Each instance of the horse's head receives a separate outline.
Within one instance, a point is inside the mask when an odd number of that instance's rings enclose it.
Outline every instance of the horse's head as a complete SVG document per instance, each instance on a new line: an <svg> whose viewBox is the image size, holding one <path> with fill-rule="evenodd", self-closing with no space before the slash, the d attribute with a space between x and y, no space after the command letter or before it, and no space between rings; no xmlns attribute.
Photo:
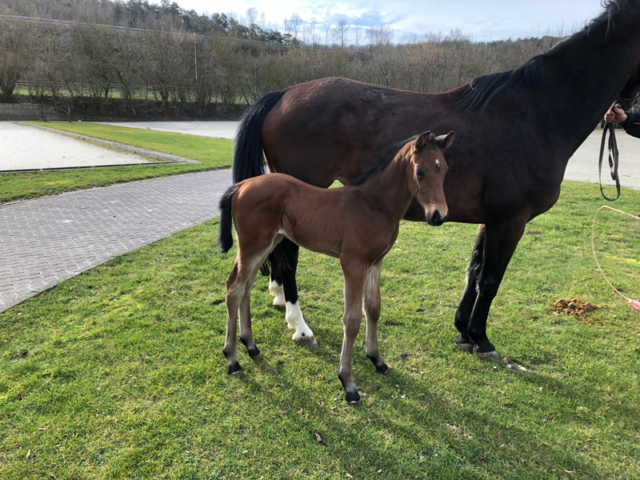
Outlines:
<svg viewBox="0 0 640 480"><path fill-rule="evenodd" d="M630 78L623 89L620 93L617 101L620 105L623 110L629 110L633 104L635 99L640 92L640 63L635 72Z"/></svg>
<svg viewBox="0 0 640 480"><path fill-rule="evenodd" d="M413 172L413 180L415 184L415 196L425 211L425 219L430 225L439 226L447 220L448 210L443 188L445 176L448 170L448 165L442 152L452 144L455 136L454 131L446 135L437 136L430 132L425 132L417 137L412 144L411 149Z"/></svg>

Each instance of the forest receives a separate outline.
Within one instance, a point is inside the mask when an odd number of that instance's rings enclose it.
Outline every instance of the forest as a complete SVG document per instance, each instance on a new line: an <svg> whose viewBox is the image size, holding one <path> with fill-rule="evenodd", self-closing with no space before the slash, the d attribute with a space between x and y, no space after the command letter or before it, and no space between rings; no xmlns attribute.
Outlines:
<svg viewBox="0 0 640 480"><path fill-rule="evenodd" d="M271 28L254 8L239 16L217 13L206 15L181 9L177 3L166 0L159 4L150 4L146 1L78 0L0 0L0 102L30 101L35 103L74 104L80 101L88 109L101 113L116 106L122 116L134 117L150 105L157 112L189 112L190 116L207 117L213 113L237 112L265 93L317 78L336 76L418 92L447 91L482 75L512 69L550 48L563 38L555 36L477 43L460 31L416 37L404 36L401 41L393 41L401 35L383 26L313 25L294 15L284 21L284 29Z"/></svg>

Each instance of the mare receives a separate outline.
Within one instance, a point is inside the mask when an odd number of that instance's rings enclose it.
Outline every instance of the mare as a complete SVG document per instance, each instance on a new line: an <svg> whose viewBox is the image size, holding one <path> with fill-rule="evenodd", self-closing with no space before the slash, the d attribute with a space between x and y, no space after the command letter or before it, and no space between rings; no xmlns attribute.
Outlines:
<svg viewBox="0 0 640 480"><path fill-rule="evenodd" d="M515 70L480 77L451 91L438 94L415 93L338 78L326 78L297 85L264 96L245 112L238 132L233 170L235 181L263 174L263 149L270 171L286 173L318 187L328 187L337 179L347 184L372 162L374 152L391 143L428 128L441 131L455 130L462 139L446 153L450 169L444 184L450 221L479 224L464 291L455 316L455 325L460 334L456 346L495 361L499 358L486 332L488 314L509 263L528 222L551 208L558 199L567 161L597 125L621 91L632 92L638 86L640 55L640 0L608 0L603 13L577 33ZM283 285L288 320L296 323L295 341L303 331L308 339L314 335L306 324L299 308L296 288L297 246L288 245L290 269L272 265L272 286ZM415 201L406 214L407 220L424 220L418 205Z"/></svg>
<svg viewBox="0 0 640 480"><path fill-rule="evenodd" d="M288 175L272 174L243 181L231 187L220 201L221 214L219 243L223 252L227 252L233 244L231 225L233 218L238 238L238 252L235 264L227 280L226 304L228 313L225 344L223 352L227 359L230 374L243 374L237 358L236 335L238 310L240 318L240 338L252 358L260 358L260 352L254 342L251 328L250 295L255 276L274 247L284 238L311 250L339 258L343 272L345 304L343 321L344 333L339 372L348 402L359 401L359 395L353 382L351 360L354 342L361 325L363 297L366 316L366 353L381 374L389 369L381 358L377 343L377 326L381 304L379 286L382 262L397 238L400 221L414 198L420 206L422 218L435 227L444 223L448 214L443 188L448 167L442 153L454 140L453 132L438 137L429 131L398 144L381 172L365 172L357 185L328 190L308 185Z"/></svg>

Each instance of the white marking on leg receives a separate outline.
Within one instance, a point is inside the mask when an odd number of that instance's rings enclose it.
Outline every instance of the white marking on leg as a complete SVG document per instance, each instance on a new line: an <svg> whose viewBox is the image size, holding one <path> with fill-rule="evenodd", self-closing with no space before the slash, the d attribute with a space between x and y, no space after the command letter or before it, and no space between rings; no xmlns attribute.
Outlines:
<svg viewBox="0 0 640 480"><path fill-rule="evenodd" d="M296 301L296 303L286 302L286 311L285 318L290 328L297 330L292 337L294 341L303 338L313 337L314 335L310 328L307 325L304 319L299 305L299 301Z"/></svg>
<svg viewBox="0 0 640 480"><path fill-rule="evenodd" d="M273 306L285 306L285 297L283 285L278 284L275 280L271 280L269 286L269 291L271 295L275 297L273 301Z"/></svg>

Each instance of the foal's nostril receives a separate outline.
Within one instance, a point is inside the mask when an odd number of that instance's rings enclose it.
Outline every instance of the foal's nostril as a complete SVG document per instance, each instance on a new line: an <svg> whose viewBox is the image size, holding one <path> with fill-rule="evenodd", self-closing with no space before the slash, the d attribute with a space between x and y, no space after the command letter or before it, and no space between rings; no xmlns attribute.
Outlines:
<svg viewBox="0 0 640 480"><path fill-rule="evenodd" d="M429 223L434 226L438 226L442 224L443 222L439 210L435 210L431 217L431 219Z"/></svg>

